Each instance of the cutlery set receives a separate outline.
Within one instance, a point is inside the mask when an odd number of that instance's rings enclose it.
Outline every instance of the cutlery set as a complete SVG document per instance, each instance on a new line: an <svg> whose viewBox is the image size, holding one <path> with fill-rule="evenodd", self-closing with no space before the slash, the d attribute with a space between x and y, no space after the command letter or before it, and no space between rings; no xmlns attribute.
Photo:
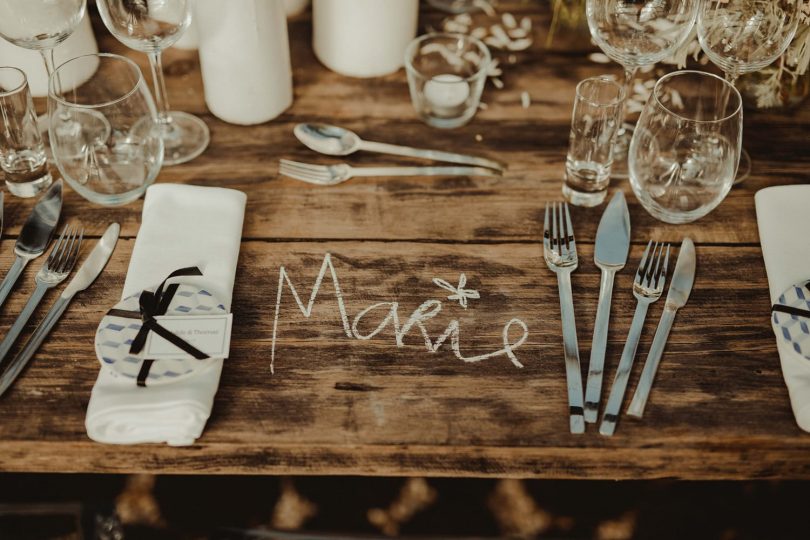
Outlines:
<svg viewBox="0 0 810 540"><path fill-rule="evenodd" d="M626 266L630 243L630 224L628 208L623 193L618 190L604 212L597 231L594 253L595 264L601 271L601 283L587 379L584 395L577 341L570 275L578 266L575 236L567 204L552 203L546 206L543 235L545 260L549 269L557 274L560 302L571 433L585 433L585 424L597 422L602 387L614 276ZM601 435L612 436L615 430L648 308L662 296L667 279L671 245L650 240L643 254L633 284L633 292L637 305L599 428ZM686 304L693 284L696 264L694 244L688 237L682 243L667 297L666 304L634 395L627 410L628 415L641 418L677 311Z"/></svg>
<svg viewBox="0 0 810 540"><path fill-rule="evenodd" d="M7 364L4 360L48 290L60 285L72 271L79 257L84 237L83 227L77 226L66 226L56 241L47 259L35 276L36 287L21 312L0 343L0 397L4 394L20 373L64 312L73 296L90 285L105 266L118 237L119 226L115 222L107 230L95 248L19 353ZM58 224L62 206L62 180L52 185L36 204L31 214L23 226L15 245L15 261L0 285L0 306L3 304L27 264L45 253ZM0 233L2 230L2 193L0 193Z"/></svg>
<svg viewBox="0 0 810 540"><path fill-rule="evenodd" d="M434 150L421 149L384 143L365 141L353 132L340 127L323 124L298 124L294 129L295 136L306 146L312 150L329 156L345 156L361 150L392 155L427 159L458 164L463 166L449 167L352 167L345 163L330 165L321 165L304 163L282 159L280 164L279 174L310 183L328 186L340 184L354 177L391 176L478 176L491 177L502 176L504 169L502 164L485 158Z"/></svg>

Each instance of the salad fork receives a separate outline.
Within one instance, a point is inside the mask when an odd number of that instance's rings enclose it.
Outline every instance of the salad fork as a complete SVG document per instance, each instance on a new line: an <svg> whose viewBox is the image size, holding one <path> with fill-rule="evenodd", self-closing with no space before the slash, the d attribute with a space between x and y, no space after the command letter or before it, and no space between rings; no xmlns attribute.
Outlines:
<svg viewBox="0 0 810 540"><path fill-rule="evenodd" d="M0 363L4 359L48 289L55 287L67 277L77 260L83 238L83 229L79 227L65 227L45 263L38 272L35 278L36 287L24 308L0 344Z"/></svg>
<svg viewBox="0 0 810 540"><path fill-rule="evenodd" d="M585 432L583 390L570 276L578 266L578 261L575 238L567 204L552 203L546 206L544 225L544 259L549 269L556 273L558 281L568 396L571 433L579 434Z"/></svg>
<svg viewBox="0 0 810 540"><path fill-rule="evenodd" d="M280 163L279 171L282 175L313 184L330 186L342 183L354 177L416 176L483 176L492 177L503 176L500 171L480 167L458 166L442 166L420 167L403 166L383 167L352 167L344 163L329 165L321 165L305 163L282 159Z"/></svg>
<svg viewBox="0 0 810 540"><path fill-rule="evenodd" d="M611 437L614 433L639 341L640 336L649 306L661 297L665 284L667 275L670 251L670 245L650 241L643 254L633 285L633 293L637 301L637 306L614 380L599 430L600 434Z"/></svg>

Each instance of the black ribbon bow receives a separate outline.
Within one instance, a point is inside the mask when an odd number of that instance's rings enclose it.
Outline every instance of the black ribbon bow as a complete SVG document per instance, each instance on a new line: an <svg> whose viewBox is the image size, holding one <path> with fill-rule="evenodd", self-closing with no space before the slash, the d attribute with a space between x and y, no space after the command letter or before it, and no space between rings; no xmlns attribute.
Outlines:
<svg viewBox="0 0 810 540"><path fill-rule="evenodd" d="M180 276L201 276L202 272L196 267L189 267L174 271L164 280L154 292L148 291L142 291L139 298L140 311L136 312L127 310L113 309L109 311L108 315L130 318L138 318L142 320L142 326L133 340L130 347L130 354L139 354L145 346L148 335L150 331L155 333L198 360L208 359L209 356L162 326L154 318L165 315L180 284L172 284L165 288L166 282L172 278ZM138 386L145 387L147 378L154 360L150 359L145 359L142 364L137 379Z"/></svg>
<svg viewBox="0 0 810 540"><path fill-rule="evenodd" d="M780 304L776 304L772 306L771 312L778 312L810 319L810 310L795 307L787 306ZM804 287L810 292L810 281L805 283Z"/></svg>

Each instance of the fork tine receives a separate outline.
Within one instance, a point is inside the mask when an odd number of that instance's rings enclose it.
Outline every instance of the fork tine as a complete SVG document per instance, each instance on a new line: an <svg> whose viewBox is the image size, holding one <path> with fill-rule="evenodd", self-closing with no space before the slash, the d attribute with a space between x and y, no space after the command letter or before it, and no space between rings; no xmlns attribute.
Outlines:
<svg viewBox="0 0 810 540"><path fill-rule="evenodd" d="M568 234L567 239L570 250L576 256L576 246L574 230L572 224L569 208L567 203L564 204L565 212L565 216L567 227Z"/></svg>
<svg viewBox="0 0 810 540"><path fill-rule="evenodd" d="M559 243L558 226L558 214L557 203L552 203L552 235L551 242L552 250L555 254L559 254Z"/></svg>
<svg viewBox="0 0 810 540"><path fill-rule="evenodd" d="M549 209L549 205L550 204L546 203L544 221L543 238L544 244L544 249L551 251L550 232L550 224Z"/></svg>
<svg viewBox="0 0 810 540"><path fill-rule="evenodd" d="M666 245L666 253L663 266L659 275L659 277L656 283L656 289L662 289L665 284L668 271L669 258L670 254L671 246L668 242Z"/></svg>
<svg viewBox="0 0 810 540"><path fill-rule="evenodd" d="M279 169L283 169L295 171L299 171L303 173L314 174L327 174L329 173L328 169L320 167L316 168L306 167L296 163L282 163Z"/></svg>
<svg viewBox="0 0 810 540"><path fill-rule="evenodd" d="M655 270L653 271L650 286L657 288L659 280L660 271L662 260L664 253L665 244L661 243L659 247L658 256L655 263Z"/></svg>
<svg viewBox="0 0 810 540"><path fill-rule="evenodd" d="M649 253L653 244L653 240L650 240L647 245L643 254L636 273L635 282L642 286L643 281L646 271L646 266Z"/></svg>
<svg viewBox="0 0 810 540"><path fill-rule="evenodd" d="M569 247L567 229L565 226L564 205L563 203L560 203L559 208L559 221L560 219L559 228L560 237L559 239L561 256L565 258L569 257Z"/></svg>
<svg viewBox="0 0 810 540"><path fill-rule="evenodd" d="M329 178L331 175L327 169L321 169L313 170L297 167L296 165L282 164L279 171L283 174L292 175L303 175L312 178Z"/></svg>
<svg viewBox="0 0 810 540"><path fill-rule="evenodd" d="M66 266L66 272L71 272L77 262L79 253L83 242L83 238L84 228L79 226L79 236L76 245L75 250L72 250L68 263Z"/></svg>
<svg viewBox="0 0 810 540"><path fill-rule="evenodd" d="M323 172L327 170L326 166L319 165L300 162L288 160L281 160L281 164L291 167L304 170L308 170L314 172Z"/></svg>
<svg viewBox="0 0 810 540"><path fill-rule="evenodd" d="M74 255L74 245L75 247L78 231L78 227L72 227L69 239L65 243L65 247L59 261L58 272L61 273L65 273L71 265L70 266L71 260Z"/></svg>
<svg viewBox="0 0 810 540"><path fill-rule="evenodd" d="M653 269L655 265L656 260L660 255L660 250L661 246L660 242L656 241L653 247L651 255L648 261L643 282L643 286L647 288L651 287L653 277L654 277Z"/></svg>
<svg viewBox="0 0 810 540"><path fill-rule="evenodd" d="M54 245L46 261L45 265L50 268L54 266L56 259L61 248L62 243L68 229L67 224L63 229L57 241Z"/></svg>

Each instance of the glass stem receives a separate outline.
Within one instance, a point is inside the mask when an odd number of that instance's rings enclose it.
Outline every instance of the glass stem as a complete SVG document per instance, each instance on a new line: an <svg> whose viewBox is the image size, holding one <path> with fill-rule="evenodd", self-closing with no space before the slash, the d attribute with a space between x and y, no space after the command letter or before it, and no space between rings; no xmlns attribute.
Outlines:
<svg viewBox="0 0 810 540"><path fill-rule="evenodd" d="M172 122L169 112L169 106L163 73L161 54L160 50L148 53L149 60L153 78L156 105L158 110L158 119L161 124L166 125Z"/></svg>
<svg viewBox="0 0 810 540"><path fill-rule="evenodd" d="M636 67L630 67L624 66L624 101L623 101L621 117L622 123L617 134L619 137L625 133L624 123L627 115L627 104L630 98L633 89L633 85L638 68Z"/></svg>
<svg viewBox="0 0 810 540"><path fill-rule="evenodd" d="M56 93L60 95L62 94L62 87L59 73L54 73L56 72L54 49L41 49L40 53L43 59L48 76L54 78L53 84L53 88ZM48 90L50 92L50 81Z"/></svg>

